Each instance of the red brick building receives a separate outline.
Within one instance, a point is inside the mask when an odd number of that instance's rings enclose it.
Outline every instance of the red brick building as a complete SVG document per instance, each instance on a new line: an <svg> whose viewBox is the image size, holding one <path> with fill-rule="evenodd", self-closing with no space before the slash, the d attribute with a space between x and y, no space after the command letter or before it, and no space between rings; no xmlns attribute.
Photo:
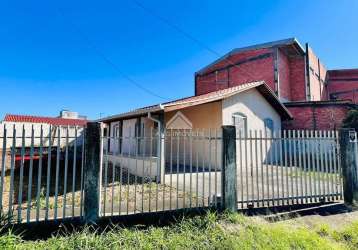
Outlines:
<svg viewBox="0 0 358 250"><path fill-rule="evenodd" d="M358 69L344 69L340 70L329 70L329 84L327 87L327 99L335 100L340 99L350 100L357 105L358 101Z"/></svg>
<svg viewBox="0 0 358 250"><path fill-rule="evenodd" d="M358 69L327 70L324 64L306 42L305 48L294 38L286 39L232 50L222 57L195 73L195 96L249 82L264 80L293 114L294 120L285 123L285 128L296 129L332 129L339 128L349 109L354 108L358 101Z"/></svg>

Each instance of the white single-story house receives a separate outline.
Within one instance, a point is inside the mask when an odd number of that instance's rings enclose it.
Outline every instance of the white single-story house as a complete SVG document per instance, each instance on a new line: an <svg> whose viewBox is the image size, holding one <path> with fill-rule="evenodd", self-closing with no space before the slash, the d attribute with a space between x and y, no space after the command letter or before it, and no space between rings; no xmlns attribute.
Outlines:
<svg viewBox="0 0 358 250"><path fill-rule="evenodd" d="M41 143L40 136L41 138L41 129L43 138L42 143L43 147L49 147L49 138L51 138L51 145L56 146L58 142L57 137L60 132L60 144L62 148L67 144L66 139L66 135L68 134L70 145L74 140L76 133L78 138L82 136L82 132L88 121L85 116L81 116L76 112L65 110L61 110L59 117L49 117L28 115L6 114L4 118L0 123L0 138L2 138L6 129L7 140L6 148L9 149L13 144L12 138L15 131L16 135L16 147L30 147L32 142L31 138L33 133L34 139L34 147L39 147ZM82 139L77 139L76 145L82 145ZM24 141L21 140L24 135Z"/></svg>
<svg viewBox="0 0 358 250"><path fill-rule="evenodd" d="M222 125L235 125L238 133L244 136L249 136L249 130L281 130L281 121L293 118L289 112L272 91L264 82L260 81L245 84L201 95L181 99L138 109L125 113L111 116L98 120L104 123L108 140L104 142L105 150L113 163L127 165L131 173L141 175L133 165L145 166L145 174L154 177L159 177L164 174L165 168L170 158L169 139L163 139L178 131L205 131L206 135L221 131ZM192 148L192 153L198 153L202 159L210 163L213 168L217 167L213 161L215 157L205 158L214 153L221 154L221 145L218 150L209 154L201 149ZM175 164L182 161L183 156L182 152L177 160L173 153L171 161ZM159 130L163 136L161 141L155 136L151 138L151 134L157 135ZM175 141L174 146L185 147L185 140L179 143ZM161 161L156 157L162 154ZM186 154L190 153L188 149ZM164 166L159 168L156 166Z"/></svg>
<svg viewBox="0 0 358 250"><path fill-rule="evenodd" d="M4 118L0 123L0 137L1 141L0 152L0 161L1 163L4 157L6 159L5 168L10 170L11 164L11 153L13 148L14 150L15 167L20 166L22 159L30 162L31 146L33 150L33 159L35 160L39 159L40 149L42 147L42 152L47 154L49 150L57 150L58 144L63 151L67 144L70 149L74 145L78 147L83 147L84 137L84 128L88 121L86 117L78 115L78 113L65 110L62 110L59 117L49 117L28 115L6 114ZM24 150L24 155L22 155L22 150ZM79 158L80 154L76 157Z"/></svg>

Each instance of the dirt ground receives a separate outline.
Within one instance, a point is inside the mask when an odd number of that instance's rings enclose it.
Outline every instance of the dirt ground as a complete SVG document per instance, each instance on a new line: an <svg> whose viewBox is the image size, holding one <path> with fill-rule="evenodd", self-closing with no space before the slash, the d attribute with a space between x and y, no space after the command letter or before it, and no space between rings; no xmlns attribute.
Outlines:
<svg viewBox="0 0 358 250"><path fill-rule="evenodd" d="M358 221L358 211L354 211L350 212L323 216L321 215L308 215L299 217L292 219L292 223L297 224L303 224L309 227L315 227L319 225L325 224L329 226L330 228L335 229L339 229L355 221Z"/></svg>
<svg viewBox="0 0 358 250"><path fill-rule="evenodd" d="M316 228L321 225L328 225L331 229L338 230L358 220L358 208L349 208L341 204L334 204L330 205L323 206L317 209L312 208L307 210L284 213L271 216L261 217L263 216L257 216L257 220L262 220L274 217L278 218L279 216L282 218L275 221L271 223L289 223L293 225L300 226L306 226L310 228Z"/></svg>

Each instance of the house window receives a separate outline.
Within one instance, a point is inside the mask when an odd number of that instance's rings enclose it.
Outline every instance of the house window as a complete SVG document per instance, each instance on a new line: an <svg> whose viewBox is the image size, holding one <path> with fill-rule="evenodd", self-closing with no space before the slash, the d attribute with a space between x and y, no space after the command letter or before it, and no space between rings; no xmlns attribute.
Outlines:
<svg viewBox="0 0 358 250"><path fill-rule="evenodd" d="M141 133L140 136L143 137L145 136L145 124L143 120L141 123L141 131L140 129Z"/></svg>
<svg viewBox="0 0 358 250"><path fill-rule="evenodd" d="M272 134L274 130L274 123L272 119L270 118L266 118L264 119L265 133L268 134Z"/></svg>
<svg viewBox="0 0 358 250"><path fill-rule="evenodd" d="M120 129L119 131L119 125L118 124L114 126L113 133L113 137L115 138L119 138L119 133Z"/></svg>
<svg viewBox="0 0 358 250"><path fill-rule="evenodd" d="M137 124L136 125L135 137L144 137L145 135L145 125L144 121L141 121Z"/></svg>
<svg viewBox="0 0 358 250"><path fill-rule="evenodd" d="M237 135L241 135L242 137L246 137L247 135L247 119L246 115L245 115L241 113L234 113L232 116L233 120L233 124L236 128L236 131Z"/></svg>

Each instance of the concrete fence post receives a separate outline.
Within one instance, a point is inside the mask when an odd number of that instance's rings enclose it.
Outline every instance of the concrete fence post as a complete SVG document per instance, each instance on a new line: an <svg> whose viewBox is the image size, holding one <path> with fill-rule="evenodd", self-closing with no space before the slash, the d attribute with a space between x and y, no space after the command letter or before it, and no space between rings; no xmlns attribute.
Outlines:
<svg viewBox="0 0 358 250"><path fill-rule="evenodd" d="M96 223L99 215L100 191L100 182L101 142L101 127L100 123L94 122L89 122L85 130L85 153L84 176L84 221L87 223Z"/></svg>
<svg viewBox="0 0 358 250"><path fill-rule="evenodd" d="M358 205L358 168L357 133L353 130L346 129L342 129L340 132L339 145L340 143L340 159L342 170L343 180L343 184L344 200L347 205L354 205L354 206Z"/></svg>
<svg viewBox="0 0 358 250"><path fill-rule="evenodd" d="M237 173L236 162L236 131L235 126L222 126L222 136L223 140L222 143L222 178L221 182L222 188L222 209L230 211L237 211L237 178L236 171Z"/></svg>

